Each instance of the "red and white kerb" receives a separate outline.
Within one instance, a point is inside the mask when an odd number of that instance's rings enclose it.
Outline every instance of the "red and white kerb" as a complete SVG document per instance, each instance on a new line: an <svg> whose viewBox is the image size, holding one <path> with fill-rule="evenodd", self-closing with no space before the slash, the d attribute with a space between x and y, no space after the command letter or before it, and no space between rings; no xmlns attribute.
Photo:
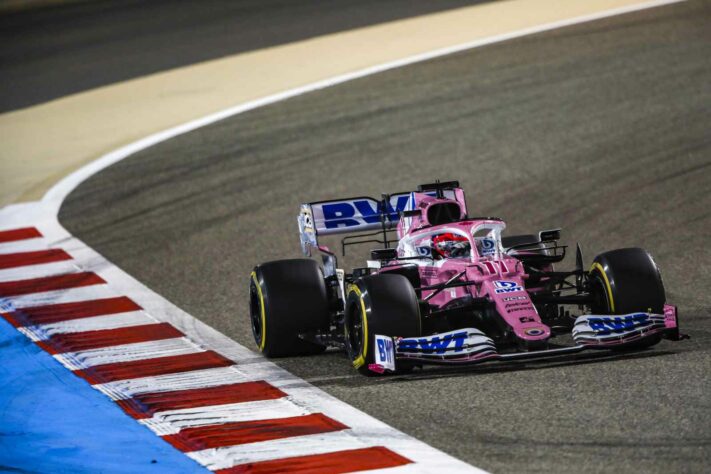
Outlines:
<svg viewBox="0 0 711 474"><path fill-rule="evenodd" d="M94 272L83 271L66 249L49 248L38 228L28 227L0 231L0 313L2 317L78 376L108 396L129 415L152 430L170 444L210 470L222 473L302 472L317 473L349 472L402 467L414 464L412 460L384 446L365 443L347 424L324 413L312 411L287 389L250 375L250 371L217 352L196 343L170 323L158 321L128 296L114 292L109 282Z"/></svg>

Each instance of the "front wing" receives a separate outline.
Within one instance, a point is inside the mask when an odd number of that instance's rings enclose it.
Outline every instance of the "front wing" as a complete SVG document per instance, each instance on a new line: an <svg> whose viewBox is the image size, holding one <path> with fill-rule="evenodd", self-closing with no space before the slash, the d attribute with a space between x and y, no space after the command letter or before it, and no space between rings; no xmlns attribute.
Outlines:
<svg viewBox="0 0 711 474"><path fill-rule="evenodd" d="M632 313L624 315L584 315L577 318L572 331L574 346L543 350L500 354L493 340L476 328L466 328L424 337L412 338L404 338L376 335L375 364L370 364L369 369L378 373L395 370L397 361L412 362L419 364L468 365L495 360L499 361L547 357L578 352L588 349L622 348L635 345L654 337L662 336L672 340L681 339L678 328L677 310L675 306L665 305L664 314L644 313Z"/></svg>

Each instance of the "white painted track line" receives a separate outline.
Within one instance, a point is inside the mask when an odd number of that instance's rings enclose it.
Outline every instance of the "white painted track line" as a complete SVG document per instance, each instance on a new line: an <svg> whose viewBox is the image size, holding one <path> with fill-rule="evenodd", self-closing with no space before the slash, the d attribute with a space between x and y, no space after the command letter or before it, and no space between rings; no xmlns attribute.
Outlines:
<svg viewBox="0 0 711 474"><path fill-rule="evenodd" d="M44 340L54 335L89 331L113 329L157 323L156 321L142 311L132 311L130 312L122 313L71 320L48 324L28 326L21 328L26 331L31 332L37 340Z"/></svg>
<svg viewBox="0 0 711 474"><path fill-rule="evenodd" d="M93 386L115 400L127 399L145 393L163 392L201 388L245 382L254 380L245 376L234 367L226 367L193 371L186 373L178 373L158 376L138 378L111 382Z"/></svg>
<svg viewBox="0 0 711 474"><path fill-rule="evenodd" d="M41 306L102 299L122 296L106 284L100 284L83 287L28 294L29 295L11 296L4 299L9 302L16 308L27 308Z"/></svg>
<svg viewBox="0 0 711 474"><path fill-rule="evenodd" d="M53 207L56 216L61 204L71 191L88 178L105 168L131 155L156 144L238 114L304 94L360 78L397 68L512 39L627 13L685 1L686 0L652 0L632 5L536 26L489 37L400 59L316 82L232 107L154 134L113 151L88 164L63 179L46 192L42 201Z"/></svg>
<svg viewBox="0 0 711 474"><path fill-rule="evenodd" d="M7 254L40 250L44 250L48 248L48 246L45 240L41 238L32 238L34 239L29 239L11 242L0 243L0 254Z"/></svg>
<svg viewBox="0 0 711 474"><path fill-rule="evenodd" d="M54 357L71 370L80 370L99 365L113 363L126 362L163 357L181 355L203 352L205 351L186 338L169 339L112 346L75 353L69 352L55 355Z"/></svg>
<svg viewBox="0 0 711 474"><path fill-rule="evenodd" d="M263 420L277 418L299 416L313 413L295 404L290 400L283 398L279 399L229 404L169 411L154 414L152 418L139 421L161 435L177 434L181 429L223 423Z"/></svg>
<svg viewBox="0 0 711 474"><path fill-rule="evenodd" d="M50 263L26 266L0 270L0 282L5 282L37 278L77 272L80 268L71 261L60 261Z"/></svg>
<svg viewBox="0 0 711 474"><path fill-rule="evenodd" d="M229 468L235 465L313 454L318 454L366 447L370 444L362 442L349 430L343 430L329 433L294 437L268 441L232 446L224 448L213 448L188 453L189 456L212 470Z"/></svg>

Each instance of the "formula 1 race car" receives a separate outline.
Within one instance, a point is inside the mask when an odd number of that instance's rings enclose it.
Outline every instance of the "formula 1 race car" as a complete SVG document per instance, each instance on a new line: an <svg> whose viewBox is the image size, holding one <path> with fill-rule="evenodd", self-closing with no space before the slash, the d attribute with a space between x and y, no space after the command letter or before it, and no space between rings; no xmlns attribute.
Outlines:
<svg viewBox="0 0 711 474"><path fill-rule="evenodd" d="M419 185L418 191L385 195L380 199L360 197L302 204L298 219L302 250L308 258L317 250L322 256L322 265L309 258L268 262L255 267L250 279L250 318L256 345L268 357L316 354L331 346L344 348L354 367L363 374L402 373L424 364L466 365L487 361L532 358L572 353L588 349L637 349L651 346L663 339L680 340L676 307L667 304L660 272L650 254L639 248L625 248L606 252L596 256L589 271L584 270L581 248L577 245L575 269L557 272L553 266L565 258L567 246L559 245L560 229L546 230L534 235L501 236L506 224L496 217L468 217L465 196L457 181ZM317 242L319 236L349 233L341 242L344 255L347 245L379 243L365 266L348 273L338 268L335 253Z"/></svg>

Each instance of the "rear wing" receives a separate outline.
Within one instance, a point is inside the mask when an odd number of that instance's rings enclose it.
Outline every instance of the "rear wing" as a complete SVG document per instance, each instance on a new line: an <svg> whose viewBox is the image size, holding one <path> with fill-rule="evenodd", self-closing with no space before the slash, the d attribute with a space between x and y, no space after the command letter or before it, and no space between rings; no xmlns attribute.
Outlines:
<svg viewBox="0 0 711 474"><path fill-rule="evenodd" d="M318 241L319 236L363 232L375 230L387 230L395 228L400 218L401 213L415 208L415 192L401 192L384 196L380 200L370 197L356 197L306 203L301 205L298 221L302 250L306 256L311 256L311 248L319 248ZM418 186L418 191L433 196L439 196L451 199L458 199L458 182L449 182Z"/></svg>

